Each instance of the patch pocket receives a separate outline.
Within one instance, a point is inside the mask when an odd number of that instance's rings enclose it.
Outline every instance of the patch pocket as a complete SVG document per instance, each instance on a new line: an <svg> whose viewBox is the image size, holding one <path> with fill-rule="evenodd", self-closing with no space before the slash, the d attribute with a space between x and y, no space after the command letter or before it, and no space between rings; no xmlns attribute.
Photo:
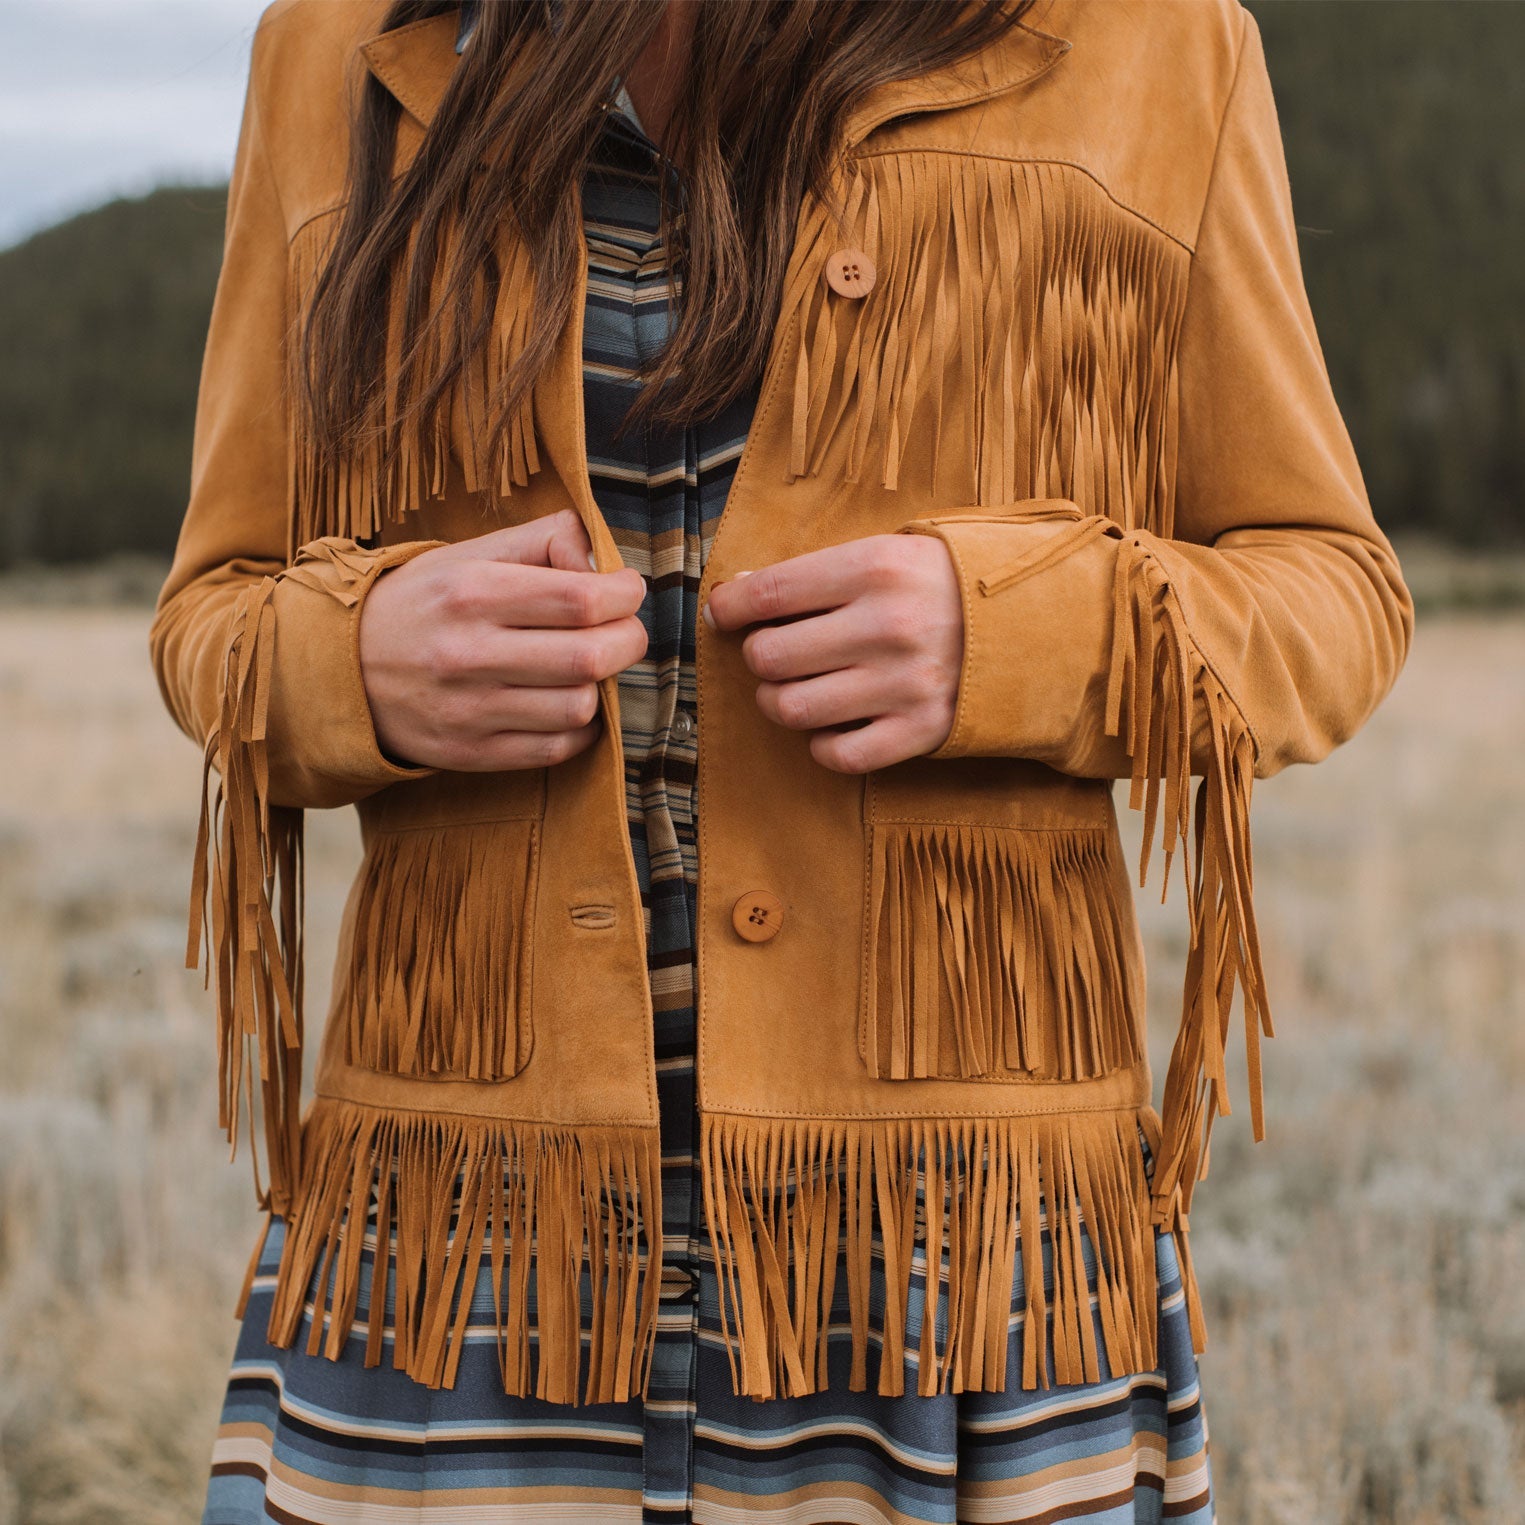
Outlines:
<svg viewBox="0 0 1525 1525"><path fill-rule="evenodd" d="M1024 759L915 759L866 775L864 798L865 853L860 1054L871 1075L887 1079L1086 1079L1134 1065L1142 1058L1142 959L1131 893L1106 782L1072 779Z"/></svg>
<svg viewBox="0 0 1525 1525"><path fill-rule="evenodd" d="M391 787L375 810L364 811L366 851L346 908L347 947L330 1019L344 1023L343 1057L351 1065L399 1076L501 1081L519 1074L529 1062L533 1037L530 1009L532 930L545 799L545 769L490 775L445 774Z"/></svg>

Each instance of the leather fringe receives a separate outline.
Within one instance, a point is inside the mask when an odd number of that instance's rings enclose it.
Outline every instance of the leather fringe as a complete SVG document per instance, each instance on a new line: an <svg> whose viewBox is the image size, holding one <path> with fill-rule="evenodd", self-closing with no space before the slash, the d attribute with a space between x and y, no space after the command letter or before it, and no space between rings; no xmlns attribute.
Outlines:
<svg viewBox="0 0 1525 1525"><path fill-rule="evenodd" d="M874 823L871 840L864 1056L871 1074L884 1078L1030 1076L1053 1079L1093 1078L1139 1062L1143 1052L1134 1017L1144 1009L1129 966L1131 923L1119 899L1109 836L1102 831L1032 830L940 822Z"/></svg>
<svg viewBox="0 0 1525 1525"><path fill-rule="evenodd" d="M846 438L845 479L857 483L873 458L883 487L895 489L907 447L929 457L934 497L945 449L968 452L955 466L955 498L989 506L1031 498L1067 498L1128 527L1171 535L1177 417L1176 354L1190 264L1186 249L1116 202L1074 165L909 150L859 157L846 168L840 222L823 209L800 242L786 284L784 314L800 320L788 479L817 473L839 436ZM866 251L877 268L877 283L864 299L834 293L821 274L827 253L844 241ZM943 439L944 397L971 398L972 426L955 440Z"/></svg>
<svg viewBox="0 0 1525 1525"><path fill-rule="evenodd" d="M1157 1281L1138 1113L1132 1110L976 1119L860 1119L829 1121L707 1115L700 1122L705 1214L717 1260L722 1327L736 1392L758 1398L807 1395L827 1388L827 1343L839 1257L846 1263L852 1345L850 1390L867 1390L869 1342L881 1346L877 1391L893 1397L905 1392L904 1366L913 1338L918 1394L1008 1390L1007 1356L1017 1253L1021 1246L1022 1388L1094 1382L1115 1375L1153 1370L1157 1364ZM883 1255L883 1310L872 1306L870 1269L876 1253ZM1082 1245L1082 1220L1096 1259L1094 1316ZM912 1274L930 1276L925 1303L911 1296ZM946 1324L933 1311L946 1292Z"/></svg>
<svg viewBox="0 0 1525 1525"><path fill-rule="evenodd" d="M812 203L791 257L778 322L799 322L787 480L818 473L837 440L846 439L845 480L858 483L874 462L883 487L894 490L910 442L929 457L934 496L943 463L945 397L968 398L972 424L948 449L962 449L952 494L985 506L1036 498L1068 498L1125 526L1171 535L1177 422L1176 350L1191 259L1184 247L1117 203L1075 166L924 151L876 153L849 160L838 185L842 216ZM479 304L494 306L490 335L450 398L426 426L415 410L403 415L396 392L401 346L401 300L393 300L386 345L385 413L353 461L320 460L294 402L289 411L293 547L329 533L370 540L389 518L444 493L453 443L469 492L508 495L540 468L531 396L524 396L494 457L486 458L488 407L524 350L532 308L533 268L524 244L505 227L492 270L479 276ZM336 216L307 222L291 241L288 310L300 316L324 259ZM823 279L825 258L845 241L867 251L877 267L877 285L863 300L841 297ZM289 396L301 398L297 322L294 318ZM427 335L421 374L436 373L440 338Z"/></svg>
<svg viewBox="0 0 1525 1525"><path fill-rule="evenodd" d="M325 261L336 218L326 215L306 222L291 241L288 262L288 309L294 316L288 355L288 490L293 549L328 534L368 541L408 509L445 494L453 449L468 492L508 495L541 468L530 393L520 401L495 452L490 454L486 436L493 404L525 346L533 310L533 267L526 247L506 229L497 242L495 265L477 276L477 312L493 303L492 329L446 401L427 420L415 409L403 410L398 393L403 346L401 292L393 293L385 347L386 392L379 417L353 460L331 461L321 456L302 423L299 333L308 300ZM420 374L430 378L440 369L442 335L432 326L425 331ZM406 269L416 250L416 226L401 268ZM438 288L430 296L431 310L443 299Z"/></svg>
<svg viewBox="0 0 1525 1525"><path fill-rule="evenodd" d="M539 840L537 823L524 819L378 833L357 878L348 965L334 1008L346 1025L346 1062L391 1074L496 1081L516 1076L528 1061L531 1043L527 918L534 885Z"/></svg>
<svg viewBox="0 0 1525 1525"><path fill-rule="evenodd" d="M204 749L200 813L192 876L186 967L197 968L204 945L208 987L215 967L220 1124L236 1155L241 1089L254 1134L254 1075L257 1062L270 1179L268 1189L261 1184L257 1144L251 1140L256 1193L263 1207L285 1212L300 1165L300 1096L303 1042L302 872L303 812L270 805L266 730L275 619L271 598L277 579L266 576L239 595L230 618L220 715ZM215 792L210 788L213 768L219 774Z"/></svg>
<svg viewBox="0 0 1525 1525"><path fill-rule="evenodd" d="M433 1388L454 1386L471 1319L472 1292L484 1260L492 1267L496 1339L505 1393L563 1404L619 1402L646 1390L661 1280L647 1270L661 1261L660 1140L656 1128L564 1127L375 1108L319 1096L305 1125L304 1175L284 1243L268 1328L273 1345L292 1347L305 1313L310 1317L306 1353L338 1361L354 1328L362 1285L362 1249L374 1249L374 1274L363 1277L368 1303L364 1365L382 1364L389 1301L395 1314L392 1367ZM582 1285L591 1295L591 1327L582 1327Z"/></svg>
<svg viewBox="0 0 1525 1525"><path fill-rule="evenodd" d="M1256 748L1246 720L1192 639L1178 596L1152 548L1136 537L1122 535L1117 557L1113 636L1106 715L1107 735L1122 735L1132 762L1130 807L1145 811L1139 880L1144 882L1162 804L1165 890L1176 847L1194 843L1187 872L1191 935L1181 1021L1166 1076L1160 1145L1153 1180L1153 1221L1164 1228L1186 1223L1194 1183L1206 1175L1212 1118L1230 1113L1225 1070L1225 1050L1235 988L1242 987L1253 1136L1264 1139L1260 1035L1273 1036L1253 906L1249 812ZM1207 766L1192 809L1190 786L1193 736L1204 730L1209 747Z"/></svg>

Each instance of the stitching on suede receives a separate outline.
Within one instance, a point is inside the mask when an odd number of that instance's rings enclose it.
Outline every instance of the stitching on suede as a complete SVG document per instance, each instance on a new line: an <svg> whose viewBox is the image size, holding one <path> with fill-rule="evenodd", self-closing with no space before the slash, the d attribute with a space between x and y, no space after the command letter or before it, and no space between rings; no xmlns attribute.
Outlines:
<svg viewBox="0 0 1525 1525"><path fill-rule="evenodd" d="M827 1118L815 1113L751 1110L743 1108L699 1109L702 1118L734 1117L740 1119L764 1118L772 1121L818 1123L869 1121L920 1121L935 1122L953 1117L1000 1122L1018 1122L1030 1118L1065 1116L1080 1113L1117 1113L1136 1114L1149 1103L1147 1099L1139 1102L1107 1103L1069 1103L1036 1111L1011 1112L938 1107L935 1111L915 1111L895 1112L867 1111L832 1112ZM979 1078L958 1081L928 1079L919 1083L932 1084L984 1085L1009 1088L1011 1082ZM1029 1087L1068 1087L1076 1082L1035 1080L1022 1076ZM895 1084L916 1084L912 1081Z"/></svg>
<svg viewBox="0 0 1525 1525"><path fill-rule="evenodd" d="M923 815L877 816L873 817L876 824L900 824L962 826L971 826L983 829L1013 831L1028 834L1046 833L1105 832L1107 828L1106 823L1027 826L988 821L971 821Z"/></svg>
<svg viewBox="0 0 1525 1525"><path fill-rule="evenodd" d="M869 998L869 982L872 972L871 909L872 905L873 845L874 841L876 804L870 804L870 818L861 833L864 865L863 870L863 900L860 935L858 1044L860 1061L866 1069L870 1069L868 1020ZM865 777L865 791L870 799L876 799L872 781Z"/></svg>
<svg viewBox="0 0 1525 1525"><path fill-rule="evenodd" d="M659 1122L648 1119L601 1119L597 1120L519 1116L450 1108L446 1102L437 1100L423 1106L402 1102L375 1102L362 1100L330 1089L317 1088L314 1096L340 1104L375 1111L395 1112L400 1111L426 1116L437 1116L443 1111L447 1116L469 1118L496 1125L520 1124L538 1128L561 1127L580 1130L631 1129L659 1131ZM340 1073L360 1075L374 1081L378 1072L344 1064L337 1067ZM432 1086L434 1081L386 1074L386 1081ZM522 1085L527 1083L522 1072L512 1078ZM510 1082L487 1082L482 1084L501 1086Z"/></svg>
<svg viewBox="0 0 1525 1525"><path fill-rule="evenodd" d="M1182 237L1172 232L1140 210L1119 198L1094 171L1077 161L1056 157L1033 155L1006 155L976 152L963 149L915 145L894 149L882 149L858 156L859 158L886 157L915 153L951 155L962 158L1013 164L1048 164L1072 169L1090 179L1114 206L1134 217L1189 253L1195 253L1194 246Z"/></svg>

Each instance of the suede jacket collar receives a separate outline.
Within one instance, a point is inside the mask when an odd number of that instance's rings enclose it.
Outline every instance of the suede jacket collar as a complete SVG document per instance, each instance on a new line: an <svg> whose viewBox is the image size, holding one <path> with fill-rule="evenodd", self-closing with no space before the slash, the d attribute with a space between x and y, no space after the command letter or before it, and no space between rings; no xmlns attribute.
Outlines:
<svg viewBox="0 0 1525 1525"><path fill-rule="evenodd" d="M890 81L872 91L848 117L844 132L844 148L855 147L871 130L894 117L969 105L1026 84L1058 63L1071 46L1068 40L1025 21L968 59L914 77ZM358 48L369 70L398 100L421 128L428 128L449 83L459 54L469 45L473 18L456 10L367 38Z"/></svg>

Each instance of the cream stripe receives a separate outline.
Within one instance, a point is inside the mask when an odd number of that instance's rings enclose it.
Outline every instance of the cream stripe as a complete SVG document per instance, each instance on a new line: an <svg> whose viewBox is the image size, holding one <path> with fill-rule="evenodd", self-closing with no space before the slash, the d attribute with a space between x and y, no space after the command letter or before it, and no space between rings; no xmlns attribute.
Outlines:
<svg viewBox="0 0 1525 1525"><path fill-rule="evenodd" d="M856 1435L872 1439L888 1455L921 1471L948 1476L956 1474L956 1457L938 1458L927 1452L913 1449L895 1442L880 1428L867 1422L840 1416L817 1423L767 1429L741 1429L702 1422L695 1424L695 1437L750 1450L764 1451L814 1438Z"/></svg>
<svg viewBox="0 0 1525 1525"><path fill-rule="evenodd" d="M291 1485L285 1479L271 1475L267 1483L267 1500L312 1525L490 1525L512 1518L516 1525L534 1525L538 1522L588 1521L599 1520L637 1522L642 1518L639 1504L620 1505L590 1497L572 1501L553 1501L525 1496L531 1490L514 1490L511 1504L500 1501L468 1504L435 1503L426 1497L420 1502L389 1504L381 1501L382 1489L365 1488L366 1496L349 1499L326 1498ZM416 1492L405 1496L417 1498Z"/></svg>
<svg viewBox="0 0 1525 1525"><path fill-rule="evenodd" d="M887 1512L888 1506L846 1496L823 1493L803 1502L772 1509L755 1500L739 1506L710 1501L695 1504L692 1517L695 1525L817 1525L824 1519L834 1525L886 1525L891 1516ZM893 1515L894 1525L921 1525L916 1517L897 1511ZM821 1513L823 1506L831 1511L826 1514Z"/></svg>
<svg viewBox="0 0 1525 1525"><path fill-rule="evenodd" d="M1167 1384L1156 1372L1128 1379L1125 1384L1108 1383L1105 1387L1089 1386L1082 1391L1055 1389L1055 1397L1012 1408L992 1417L961 1419L960 1428L973 1433L997 1433L1044 1421L1063 1414L1077 1414L1115 1400L1141 1388L1156 1387L1164 1390Z"/></svg>
<svg viewBox="0 0 1525 1525"><path fill-rule="evenodd" d="M1210 1469L1208 1459L1199 1453L1197 1464L1190 1472L1166 1476L1164 1490L1164 1498L1167 1503L1193 1498L1207 1491L1210 1478Z"/></svg>
<svg viewBox="0 0 1525 1525"><path fill-rule="evenodd" d="M275 1382L282 1412L296 1416L332 1434L372 1437L413 1445L422 1440L488 1440L505 1437L559 1439L572 1435L579 1439L629 1445L635 1442L635 1430L577 1420L574 1410L569 1410L567 1419L553 1424L510 1420L455 1424L433 1419L426 1424L409 1426L354 1419L292 1397L284 1388L281 1371L274 1367L239 1363L234 1370L234 1377L264 1376Z"/></svg>

